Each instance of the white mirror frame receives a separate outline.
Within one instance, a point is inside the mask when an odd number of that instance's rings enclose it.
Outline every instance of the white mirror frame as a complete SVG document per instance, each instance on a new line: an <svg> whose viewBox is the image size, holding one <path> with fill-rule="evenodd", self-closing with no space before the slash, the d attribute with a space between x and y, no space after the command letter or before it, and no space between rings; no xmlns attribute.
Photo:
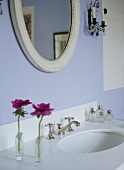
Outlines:
<svg viewBox="0 0 124 170"><path fill-rule="evenodd" d="M28 35L24 21L24 19L22 9L22 0L9 0L10 4L10 9L13 23L16 35L20 44L20 45L26 56L33 65L40 70L44 71L45 72L53 72L57 71L61 69L68 63L72 56L75 49L77 43L79 30L80 24L80 0L71 0L71 27L70 34L69 38L68 43L64 51L61 56L57 59L52 61L50 61L44 58L37 52L30 39Z"/></svg>

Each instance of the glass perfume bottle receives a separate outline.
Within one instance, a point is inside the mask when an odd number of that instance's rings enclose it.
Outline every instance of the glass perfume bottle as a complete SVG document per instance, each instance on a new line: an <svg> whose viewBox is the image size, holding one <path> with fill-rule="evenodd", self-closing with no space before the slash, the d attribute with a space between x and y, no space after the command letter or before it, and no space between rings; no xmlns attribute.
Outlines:
<svg viewBox="0 0 124 170"><path fill-rule="evenodd" d="M16 160L22 160L23 156L23 133L19 132L21 133L17 133L15 140L16 154Z"/></svg>
<svg viewBox="0 0 124 170"><path fill-rule="evenodd" d="M108 121L112 121L114 118L114 117L111 110L107 110L106 120Z"/></svg>
<svg viewBox="0 0 124 170"><path fill-rule="evenodd" d="M99 116L97 118L97 122L100 123L104 123L105 121L105 117L103 112L101 112L103 111L99 112Z"/></svg>
<svg viewBox="0 0 124 170"><path fill-rule="evenodd" d="M96 111L96 119L98 117L100 112L103 112L104 114L104 108L103 110L102 105L98 105L98 107Z"/></svg>
<svg viewBox="0 0 124 170"><path fill-rule="evenodd" d="M94 109L95 108L91 108L90 115L90 122L95 122L96 119L96 115Z"/></svg>

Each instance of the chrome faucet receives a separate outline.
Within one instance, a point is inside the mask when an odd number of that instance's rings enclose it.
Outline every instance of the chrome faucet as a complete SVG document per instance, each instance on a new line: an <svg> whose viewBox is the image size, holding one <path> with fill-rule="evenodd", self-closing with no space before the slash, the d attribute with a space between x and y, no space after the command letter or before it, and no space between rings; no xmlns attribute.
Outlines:
<svg viewBox="0 0 124 170"><path fill-rule="evenodd" d="M72 130L74 129L70 128L73 123L75 126L80 126L80 123L79 122L74 120L74 121L69 122L66 126L60 128L60 124L59 123L59 128L57 129L55 134L58 135L64 135L66 130L67 131L69 132L69 128L70 129L72 129L70 131L74 131Z"/></svg>

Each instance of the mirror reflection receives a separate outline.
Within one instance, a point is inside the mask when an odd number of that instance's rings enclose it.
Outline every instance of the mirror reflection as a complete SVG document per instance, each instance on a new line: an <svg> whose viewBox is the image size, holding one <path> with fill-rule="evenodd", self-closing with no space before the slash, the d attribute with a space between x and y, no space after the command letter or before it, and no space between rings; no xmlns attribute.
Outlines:
<svg viewBox="0 0 124 170"><path fill-rule="evenodd" d="M58 58L63 52L68 42L69 35L71 24L71 7L70 0L64 0L60 1L56 0L26 0L22 0L22 4L23 12L25 23L30 39L38 53L46 59L49 60L54 60Z"/></svg>

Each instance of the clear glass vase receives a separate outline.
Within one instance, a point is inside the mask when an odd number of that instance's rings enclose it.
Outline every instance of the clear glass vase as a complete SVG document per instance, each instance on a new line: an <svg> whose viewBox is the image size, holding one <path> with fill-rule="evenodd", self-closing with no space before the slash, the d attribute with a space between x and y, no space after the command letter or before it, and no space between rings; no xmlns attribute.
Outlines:
<svg viewBox="0 0 124 170"><path fill-rule="evenodd" d="M37 137L35 141L35 161L36 163L41 162L41 137Z"/></svg>
<svg viewBox="0 0 124 170"><path fill-rule="evenodd" d="M23 133L21 132L19 133L17 133L15 140L16 154L16 160L22 160L23 156Z"/></svg>

